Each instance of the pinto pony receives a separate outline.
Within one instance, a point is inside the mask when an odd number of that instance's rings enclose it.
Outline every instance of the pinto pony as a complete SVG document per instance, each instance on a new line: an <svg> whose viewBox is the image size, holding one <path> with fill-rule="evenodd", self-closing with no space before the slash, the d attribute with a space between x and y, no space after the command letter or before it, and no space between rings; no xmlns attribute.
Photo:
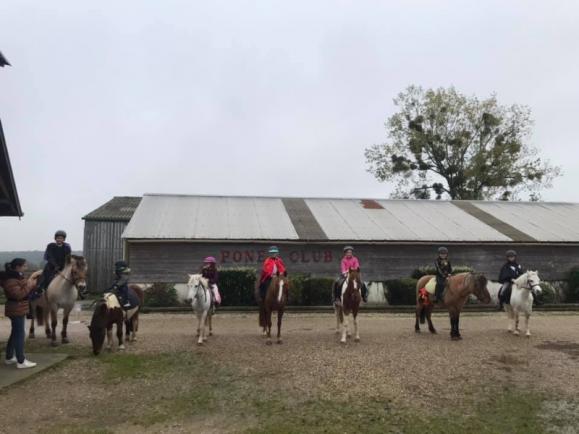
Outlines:
<svg viewBox="0 0 579 434"><path fill-rule="evenodd" d="M509 320L509 324L508 331L517 336L520 334L519 325L519 315L524 313L525 319L526 336L530 337L529 321L532 311L533 300L532 291L541 292L540 281L537 271L528 271L517 278L512 285L512 290L510 300L510 304L506 304L505 307Z"/></svg>
<svg viewBox="0 0 579 434"><path fill-rule="evenodd" d="M337 323L336 334L342 333L340 343L345 344L349 335L348 328L348 316L352 314L354 326L354 341L358 343L360 339L359 334L357 316L362 298L361 293L362 282L361 282L359 269L350 269L341 289L341 305L334 304Z"/></svg>
<svg viewBox="0 0 579 434"><path fill-rule="evenodd" d="M63 309L61 340L63 344L69 343L67 335L67 327L70 313L78 297L79 291L84 292L86 288L87 263L84 257L73 255L68 258L63 270L58 272L54 278L50 283L44 294L46 302L46 308L44 311L44 320L47 336L51 341L51 346L57 346L56 336L57 318L57 313L59 308ZM49 329L49 314L51 320Z"/></svg>
<svg viewBox="0 0 579 434"><path fill-rule="evenodd" d="M260 309L259 316L259 324L263 329L263 333L266 338L266 345L272 345L271 339L272 317L273 311L277 311L277 343L282 344L281 333L281 327L284 311L288 301L289 286L287 277L279 274L273 276L269 284L264 300L260 300L259 305Z"/></svg>
<svg viewBox="0 0 579 434"><path fill-rule="evenodd" d="M481 301L486 304L490 302L491 298L487 288L487 280L485 276L479 273L461 273L447 278L446 287L443 297L443 304L448 310L450 319L451 327L450 335L452 340L458 340L462 339L459 329L459 321L461 311L467 300L469 295L473 294ZM423 324L427 319L430 333L437 334L436 330L433 325L431 317L434 304L429 295L422 290L431 279L436 277L432 275L426 275L419 279L417 283L417 296L416 313L415 332L420 333L420 323Z"/></svg>

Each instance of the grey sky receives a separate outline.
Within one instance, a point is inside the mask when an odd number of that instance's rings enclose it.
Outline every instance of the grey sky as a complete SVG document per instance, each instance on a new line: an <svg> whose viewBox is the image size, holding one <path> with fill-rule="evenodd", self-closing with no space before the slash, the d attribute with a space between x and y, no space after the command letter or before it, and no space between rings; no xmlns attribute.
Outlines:
<svg viewBox="0 0 579 434"><path fill-rule="evenodd" d="M579 201L576 120L579 109L579 26L579 4L572 1L293 1L104 1L96 2L3 0L0 4L0 49L14 66L0 70L0 111L25 218L0 220L0 250L42 249L59 227L68 230L73 248L82 247L82 216L116 195L140 195L146 192L220 194L375 197L387 196L392 189L366 173L363 148L385 140L384 121L393 111L392 97L411 83L431 87L455 85L460 91L484 97L495 91L501 104L519 103L531 106L536 123L532 140L553 163L563 166L564 177L542 195L545 200Z"/></svg>

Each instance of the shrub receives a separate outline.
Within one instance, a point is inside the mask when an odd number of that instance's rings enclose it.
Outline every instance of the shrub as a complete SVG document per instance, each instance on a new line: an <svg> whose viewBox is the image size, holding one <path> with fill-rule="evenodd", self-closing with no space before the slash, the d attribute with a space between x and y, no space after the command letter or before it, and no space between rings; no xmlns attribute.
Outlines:
<svg viewBox="0 0 579 434"><path fill-rule="evenodd" d="M222 306L247 306L255 304L255 291L257 279L255 268L236 268L221 270L219 272L219 288L222 298Z"/></svg>
<svg viewBox="0 0 579 434"><path fill-rule="evenodd" d="M543 280L540 285L543 293L539 296L541 301L544 303L550 304L558 302L558 295L556 290L552 284Z"/></svg>
<svg viewBox="0 0 579 434"><path fill-rule="evenodd" d="M567 281L568 283L567 292L567 296L566 301L572 303L579 301L579 267L574 267L570 270Z"/></svg>
<svg viewBox="0 0 579 434"><path fill-rule="evenodd" d="M417 279L411 278L401 278L403 279L390 280L386 281L385 284L387 288L387 297L389 305L412 305L416 304L416 289Z"/></svg>
<svg viewBox="0 0 579 434"><path fill-rule="evenodd" d="M436 270L434 266L426 265L427 266L422 266L415 269L411 274L411 278L415 279L417 280L426 275L436 275ZM456 274L468 272L472 272L476 271L471 267L466 265L458 265L453 267L453 275Z"/></svg>
<svg viewBox="0 0 579 434"><path fill-rule="evenodd" d="M151 307L168 307L179 305L176 291L172 284L160 283L154 283L151 287L147 288L144 293L144 306Z"/></svg>
<svg viewBox="0 0 579 434"><path fill-rule="evenodd" d="M288 304L293 305L303 305L303 301L304 285L306 280L310 278L309 274L302 274L298 273L294 274L290 275L288 300Z"/></svg>
<svg viewBox="0 0 579 434"><path fill-rule="evenodd" d="M309 306L329 305L332 301L332 290L334 279L326 277L310 277L303 280L302 305Z"/></svg>

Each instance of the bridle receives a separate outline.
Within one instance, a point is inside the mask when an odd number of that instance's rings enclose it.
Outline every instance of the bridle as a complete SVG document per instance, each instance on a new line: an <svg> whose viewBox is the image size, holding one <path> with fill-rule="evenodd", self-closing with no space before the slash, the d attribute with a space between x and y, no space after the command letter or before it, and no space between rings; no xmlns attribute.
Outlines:
<svg viewBox="0 0 579 434"><path fill-rule="evenodd" d="M203 290L203 292L205 299L205 303L207 300L207 289L203 283L201 278L199 278L198 281L198 283L192 286L196 289L195 296L194 295L193 299L199 298L199 288L200 286Z"/></svg>

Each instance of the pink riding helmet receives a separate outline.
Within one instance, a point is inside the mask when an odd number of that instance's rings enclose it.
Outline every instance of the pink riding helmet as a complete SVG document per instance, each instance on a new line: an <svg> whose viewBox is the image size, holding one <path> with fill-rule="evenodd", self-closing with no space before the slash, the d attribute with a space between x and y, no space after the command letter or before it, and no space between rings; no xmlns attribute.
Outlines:
<svg viewBox="0 0 579 434"><path fill-rule="evenodd" d="M208 257L206 257L203 262L206 263L211 263L215 264L216 263L216 259L214 257L210 256Z"/></svg>

